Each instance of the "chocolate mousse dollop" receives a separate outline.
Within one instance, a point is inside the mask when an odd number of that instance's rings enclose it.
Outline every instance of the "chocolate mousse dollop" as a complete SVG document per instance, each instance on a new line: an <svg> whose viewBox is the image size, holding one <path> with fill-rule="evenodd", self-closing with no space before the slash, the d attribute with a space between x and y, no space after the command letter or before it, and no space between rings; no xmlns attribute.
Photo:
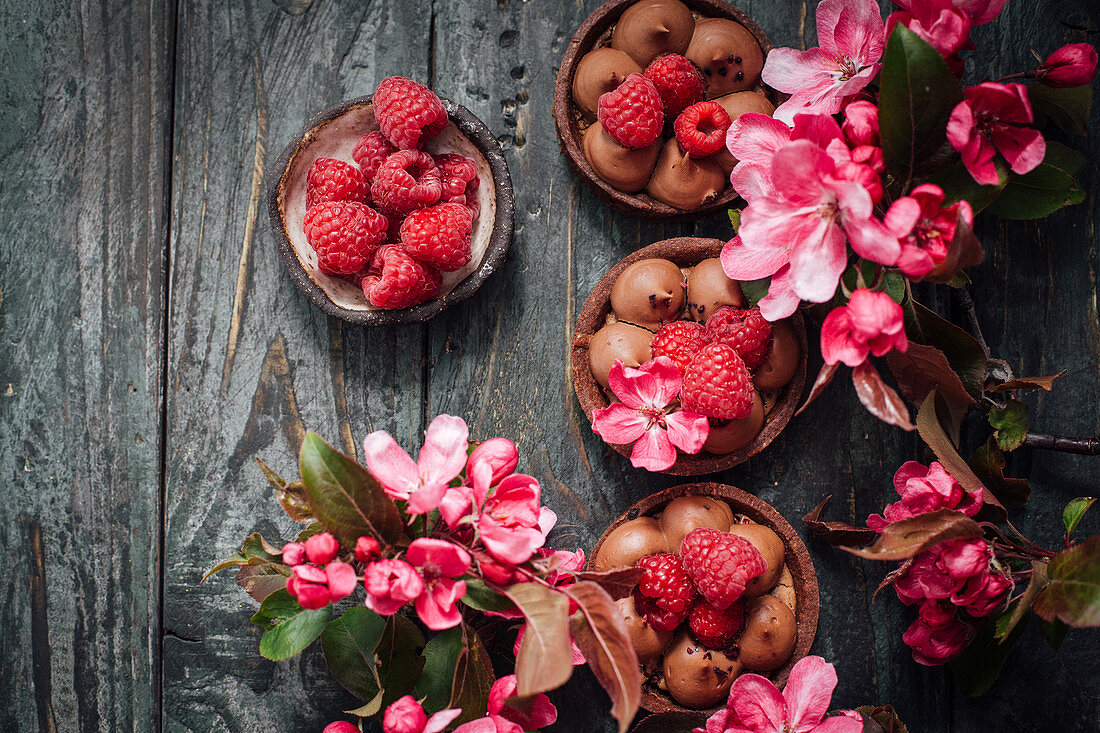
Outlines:
<svg viewBox="0 0 1100 733"><path fill-rule="evenodd" d="M688 314L691 319L700 322L705 322L719 308L726 306L741 308L745 307L746 301L738 282L728 277L722 268L720 258L708 258L698 263L689 273L687 283Z"/></svg>
<svg viewBox="0 0 1100 733"><path fill-rule="evenodd" d="M690 9L679 0L641 0L626 9L620 17L612 32L611 47L626 53L643 68L659 55L666 53L684 54L692 39L696 23Z"/></svg>
<svg viewBox="0 0 1100 733"><path fill-rule="evenodd" d="M660 656L663 651L667 648L672 638L672 631L660 631L650 626L644 615L638 612L635 606L633 595L629 595L615 602L623 617L633 646L639 661L644 664Z"/></svg>
<svg viewBox="0 0 1100 733"><path fill-rule="evenodd" d="M621 359L625 366L637 368L652 358L650 347L654 334L646 329L623 322L618 321L606 325L593 335L589 344L589 363L594 377L601 386L607 388L609 372L616 359Z"/></svg>
<svg viewBox="0 0 1100 733"><path fill-rule="evenodd" d="M660 152L661 144L659 139L647 147L641 148L627 148L621 145L610 137L599 122L595 122L586 130L583 140L584 155L599 177L618 190L628 193L635 193L642 190L650 179Z"/></svg>
<svg viewBox="0 0 1100 733"><path fill-rule="evenodd" d="M746 584L745 596L757 596L767 592L775 586L784 568L785 556L785 547L782 540L775 531L764 525L748 522L741 522L732 524L728 532L745 538L760 552L766 563L766 571Z"/></svg>
<svg viewBox="0 0 1100 733"><path fill-rule="evenodd" d="M751 89L758 83L764 60L764 56L757 40L746 27L735 21L724 18L710 18L697 21L690 44L684 55L702 70L708 85L708 98L714 98L733 92Z"/></svg>
<svg viewBox="0 0 1100 733"><path fill-rule="evenodd" d="M759 433L763 425L765 417L763 402L758 391L754 391L752 411L747 418L726 421L717 425L712 424L703 448L707 452L718 455L726 455L749 445Z"/></svg>
<svg viewBox="0 0 1100 733"><path fill-rule="evenodd" d="M722 96L713 100L721 106L728 114L732 122L737 120L742 115L750 112L772 116L775 108L765 95L756 91L741 91ZM727 148L723 147L713 158L727 174L732 171L737 162Z"/></svg>
<svg viewBox="0 0 1100 733"><path fill-rule="evenodd" d="M789 660L794 650L797 637L797 626L794 614L786 604L771 595L763 595L747 600L745 628L741 638L739 659L746 669L759 672L768 672L779 668Z"/></svg>
<svg viewBox="0 0 1100 733"><path fill-rule="evenodd" d="M617 278L610 297L611 306L618 319L656 331L661 324L677 320L682 312L685 300L685 281L680 268L673 262L663 259L645 259L630 265Z"/></svg>
<svg viewBox="0 0 1100 733"><path fill-rule="evenodd" d="M619 568L630 567L642 558L652 554L669 552L669 546L658 520L652 517L644 516L623 523L610 532L603 541L593 561L594 570L601 572Z"/></svg>
<svg viewBox="0 0 1100 733"><path fill-rule="evenodd" d="M615 90L631 73L642 73L643 69L628 55L622 51L607 46L593 50L583 56L578 63L574 73L572 91L574 103L585 117L592 120L596 119L600 94Z"/></svg>
<svg viewBox="0 0 1100 733"><path fill-rule="evenodd" d="M753 382L757 389L766 392L778 390L791 381L801 363L801 352L797 335L789 321L784 320L773 323L771 343L763 361L753 373Z"/></svg>
<svg viewBox="0 0 1100 733"><path fill-rule="evenodd" d="M652 197L675 208L686 210L694 210L717 199L723 193L726 183L726 176L719 165L711 158L693 159L682 152L675 138L671 138L665 143L655 169L646 189Z"/></svg>
<svg viewBox="0 0 1100 733"><path fill-rule="evenodd" d="M681 631L664 655L663 666L663 684L674 699L682 705L692 708L708 708L725 701L735 679L743 667L739 661L732 659L723 652L704 647L695 642L686 631Z"/></svg>
<svg viewBox="0 0 1100 733"><path fill-rule="evenodd" d="M663 509L659 519L660 526L669 545L674 553L678 553L684 537L696 528L706 528L726 531L733 523L733 515L728 504L715 498L703 496L684 496L672 500Z"/></svg>

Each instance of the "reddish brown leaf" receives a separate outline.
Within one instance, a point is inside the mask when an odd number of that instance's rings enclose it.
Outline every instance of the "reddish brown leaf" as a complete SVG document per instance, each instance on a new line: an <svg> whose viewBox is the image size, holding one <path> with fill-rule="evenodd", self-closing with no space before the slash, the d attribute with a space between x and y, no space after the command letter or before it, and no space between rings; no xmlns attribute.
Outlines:
<svg viewBox="0 0 1100 733"><path fill-rule="evenodd" d="M612 700L612 715L618 720L620 733L625 733L638 710L641 696L641 676L638 660L623 618L611 597L597 584L590 581L581 581L564 589L579 605L579 611L571 617L570 626L574 639L585 656L591 669Z"/></svg>
<svg viewBox="0 0 1100 733"><path fill-rule="evenodd" d="M1030 485L1028 479L1007 477L1003 473L1006 465L1006 457L996 444L992 437L987 443L976 449L971 458L970 465L984 483L997 497L1006 508L1017 508L1024 505L1030 497Z"/></svg>
<svg viewBox="0 0 1100 733"><path fill-rule="evenodd" d="M879 592L892 585L903 575L909 570L913 563L912 557L904 561L900 566L886 575L880 583L873 594L872 599L872 603L876 599Z"/></svg>
<svg viewBox="0 0 1100 733"><path fill-rule="evenodd" d="M887 353L886 360L902 394L913 403L919 405L933 387L937 387L945 400L965 405L973 404L975 400L966 390L959 377L951 368L943 352L932 346L910 342L907 350L903 352L895 350Z"/></svg>
<svg viewBox="0 0 1100 733"><path fill-rule="evenodd" d="M539 583L531 582L516 584L504 589L504 593L523 613L527 623L516 659L517 696L524 697L558 688L568 680L572 673L572 651L569 632L569 601L566 596Z"/></svg>
<svg viewBox="0 0 1100 733"><path fill-rule="evenodd" d="M896 391L884 383L877 371L868 361L853 369L852 377L856 392L861 402L871 414L883 421L909 431L916 429L910 419L908 409Z"/></svg>
<svg viewBox="0 0 1100 733"><path fill-rule="evenodd" d="M823 364L822 368L819 373L814 383L809 396L799 409L795 413L796 416L802 413L821 393L826 386L832 381L840 364Z"/></svg>
<svg viewBox="0 0 1100 733"><path fill-rule="evenodd" d="M958 511L949 509L941 509L886 525L878 539L872 546L865 548L842 547L845 551L867 559L898 561L911 558L932 546L948 540L982 536L982 529L974 520Z"/></svg>
<svg viewBox="0 0 1100 733"><path fill-rule="evenodd" d="M1033 606L1036 613L1047 621L1059 620L1072 627L1100 627L1100 535L1095 535L1080 543L1061 551L1051 559L1047 568L1048 583L1038 595Z"/></svg>
<svg viewBox="0 0 1100 733"><path fill-rule="evenodd" d="M244 565L239 568L236 578L236 583L258 602L262 602L269 594L286 586L287 577L268 565Z"/></svg>
<svg viewBox="0 0 1100 733"><path fill-rule="evenodd" d="M604 572L587 571L574 573L574 577L578 580L592 581L600 585L615 600L623 598L630 594L644 572L641 568L621 568Z"/></svg>
<svg viewBox="0 0 1100 733"><path fill-rule="evenodd" d="M989 392L1001 392L1013 390L1021 390L1042 389L1048 392L1052 390L1054 380L1064 375L1066 370L1050 376L1017 378L1000 384L990 388Z"/></svg>
<svg viewBox="0 0 1100 733"><path fill-rule="evenodd" d="M980 264L984 256L982 245L973 232L972 228L964 219L960 211L957 221L955 235L949 246L945 259L925 277L931 282L938 283L949 283L960 270Z"/></svg>
<svg viewBox="0 0 1100 733"><path fill-rule="evenodd" d="M821 517L825 507L832 497L828 495L814 509L803 517L803 521L808 525L815 536L827 543L833 545L862 545L873 542L879 535L869 528L857 526L837 521L823 521Z"/></svg>

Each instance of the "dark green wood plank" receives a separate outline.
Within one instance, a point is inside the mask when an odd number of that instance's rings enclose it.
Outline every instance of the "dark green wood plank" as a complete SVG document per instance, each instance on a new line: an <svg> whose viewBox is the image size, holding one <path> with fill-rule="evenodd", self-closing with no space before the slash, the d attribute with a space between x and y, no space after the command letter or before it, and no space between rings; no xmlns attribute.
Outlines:
<svg viewBox="0 0 1100 733"><path fill-rule="evenodd" d="M58 2L0 4L0 67L4 68L0 107L0 285L0 462L4 475L0 544L7 562L0 599L4 633L0 639L0 729L8 731L147 730L158 718L160 497L159 468L167 210L173 21L170 3Z"/></svg>
<svg viewBox="0 0 1100 733"><path fill-rule="evenodd" d="M286 476L296 472L296 454L304 430L311 429L351 451L368 431L385 427L408 443L421 427L423 328L368 330L343 326L310 305L286 275L267 221L266 203L252 204L262 174L307 118L324 105L371 92L379 79L395 73L426 78L430 13L416 4L333 2L230 3L182 2L180 9L173 210L172 311L170 327L164 695L165 724L169 730L319 730L354 701L329 677L319 652L279 665L260 658L257 635L247 621L256 605L235 586L231 574L196 585L203 571L256 527L273 540L285 540L297 530L279 509L253 461L258 455Z"/></svg>

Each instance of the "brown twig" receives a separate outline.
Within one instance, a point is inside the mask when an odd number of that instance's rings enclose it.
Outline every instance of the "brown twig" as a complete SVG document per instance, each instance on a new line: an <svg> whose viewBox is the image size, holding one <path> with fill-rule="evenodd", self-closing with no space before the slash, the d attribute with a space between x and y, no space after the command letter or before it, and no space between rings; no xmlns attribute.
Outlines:
<svg viewBox="0 0 1100 733"><path fill-rule="evenodd" d="M987 342L982 332L976 311L976 307L972 297L965 288L957 288L955 291L958 299L965 313L970 330L975 339L979 342L984 354L987 360L991 358L991 352Z"/></svg>
<svg viewBox="0 0 1100 733"><path fill-rule="evenodd" d="M1023 447L1058 451L1083 455L1095 456L1100 454L1100 439L1086 439L1057 436L1029 432L1023 441Z"/></svg>

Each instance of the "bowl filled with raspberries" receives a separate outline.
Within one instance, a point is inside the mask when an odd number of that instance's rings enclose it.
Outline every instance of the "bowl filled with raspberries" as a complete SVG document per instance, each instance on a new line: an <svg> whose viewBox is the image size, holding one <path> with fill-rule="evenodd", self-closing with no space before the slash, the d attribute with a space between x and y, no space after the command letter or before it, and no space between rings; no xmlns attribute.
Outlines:
<svg viewBox="0 0 1100 733"><path fill-rule="evenodd" d="M485 125L464 107L442 98L423 85L402 77L390 77L380 82L373 95L345 101L317 113L285 148L268 181L269 213L288 270L300 289L326 313L351 322L366 325L404 324L427 320L452 304L470 297L504 261L513 235L514 199L507 166L498 142Z"/></svg>
<svg viewBox="0 0 1100 733"><path fill-rule="evenodd" d="M644 570L632 593L617 601L643 672L642 707L655 713L671 710L710 710L724 705L734 680L742 673L763 674L781 688L794 664L809 652L816 632L819 608L818 584L808 551L789 523L769 504L732 486L714 483L699 483L673 487L641 500L604 531L591 556L590 569L603 572L634 566Z"/></svg>
<svg viewBox="0 0 1100 733"><path fill-rule="evenodd" d="M574 170L610 207L639 217L689 219L728 207L736 196L728 178L736 162L724 145L728 128L742 114L749 112L771 115L780 97L761 83L760 74L771 45L761 28L741 10L721 0L609 0L594 11L579 28L563 57L556 83L554 113L561 149Z"/></svg>
<svg viewBox="0 0 1100 733"><path fill-rule="evenodd" d="M725 275L719 257L724 241L680 236L646 246L620 261L596 284L581 311L574 332L571 359L575 392L595 432L636 467L676 475L700 475L727 469L762 451L786 426L799 404L806 377L807 339L801 314L770 324L750 302L738 282Z"/></svg>

